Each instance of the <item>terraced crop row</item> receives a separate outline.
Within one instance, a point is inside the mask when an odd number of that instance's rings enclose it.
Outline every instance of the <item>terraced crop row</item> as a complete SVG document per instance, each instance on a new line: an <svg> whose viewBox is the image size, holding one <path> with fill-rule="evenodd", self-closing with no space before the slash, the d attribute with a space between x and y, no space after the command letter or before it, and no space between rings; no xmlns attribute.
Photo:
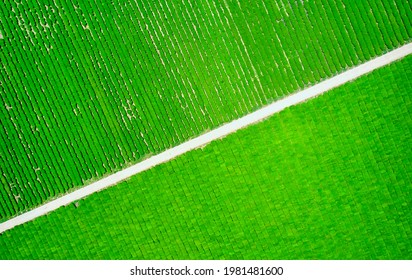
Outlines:
<svg viewBox="0 0 412 280"><path fill-rule="evenodd" d="M0 8L0 30L3 37L0 41L1 147L0 221L8 218L151 155L159 152L289 94L411 40L411 5L405 1L271 1L117 1L55 1L47 5L40 1L24 1L6 1Z"/></svg>

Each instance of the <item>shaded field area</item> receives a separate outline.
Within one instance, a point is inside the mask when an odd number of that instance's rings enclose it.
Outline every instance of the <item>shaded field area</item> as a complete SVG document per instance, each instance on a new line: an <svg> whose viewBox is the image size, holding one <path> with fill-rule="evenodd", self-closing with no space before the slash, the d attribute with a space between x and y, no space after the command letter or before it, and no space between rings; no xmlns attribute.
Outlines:
<svg viewBox="0 0 412 280"><path fill-rule="evenodd" d="M308 86L410 41L412 11L409 3L402 1L273 1L269 4L262 1L109 1L55 1L51 4L25 0L21 1L6 1L0 8L0 59L2 63L0 70L1 125L0 138L0 222L65 193L173 146L263 106L286 95Z"/></svg>
<svg viewBox="0 0 412 280"><path fill-rule="evenodd" d="M262 122L228 136L133 177L115 186L8 231L0 235L0 259L412 259L411 227L412 173L412 80L412 55L307 102L287 109Z"/></svg>

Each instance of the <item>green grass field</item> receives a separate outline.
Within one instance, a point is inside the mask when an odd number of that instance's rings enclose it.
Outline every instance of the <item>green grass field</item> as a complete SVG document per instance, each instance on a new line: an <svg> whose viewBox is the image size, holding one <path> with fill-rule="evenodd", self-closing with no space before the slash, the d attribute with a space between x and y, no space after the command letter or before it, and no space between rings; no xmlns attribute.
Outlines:
<svg viewBox="0 0 412 280"><path fill-rule="evenodd" d="M167 163L153 168L113 187L66 207L6 232L0 235L0 258L5 259L257 259L412 259L411 207L412 199L412 103L412 55L402 60L380 69L307 102L287 109L260 123L237 132L200 149L189 152Z"/></svg>
<svg viewBox="0 0 412 280"><path fill-rule="evenodd" d="M412 12L410 3L402 0L390 1L273 1L269 3L261 1L86 1L52 1L56 4L24 0L20 1L5 1L0 7L0 61L1 131L0 166L1 170L0 201L0 222L122 168L245 114L286 95L308 86L410 41L412 33Z"/></svg>

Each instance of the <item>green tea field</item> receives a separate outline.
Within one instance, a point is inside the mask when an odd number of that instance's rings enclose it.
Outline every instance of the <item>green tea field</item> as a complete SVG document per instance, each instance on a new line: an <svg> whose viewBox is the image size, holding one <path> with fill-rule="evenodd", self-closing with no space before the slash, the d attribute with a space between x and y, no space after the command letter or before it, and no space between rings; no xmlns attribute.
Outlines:
<svg viewBox="0 0 412 280"><path fill-rule="evenodd" d="M0 7L0 53L1 135L0 166L1 170L0 201L0 222L5 220L148 157L259 108L269 103L402 45L410 41L412 12L408 1L264 1L50 1L5 1Z"/></svg>
<svg viewBox="0 0 412 280"><path fill-rule="evenodd" d="M252 0L148 1L128 0L94 1L58 0L48 1L10 0L0 6L0 259L412 259L412 245L412 6L409 0L299 0ZM345 74L352 73L345 81L243 126L139 171L128 173L131 167L141 164L271 106ZM98 183L116 176L118 171L129 175L98 188ZM360 67L376 60L378 66L355 76ZM389 55L402 49L403 54L389 60ZM82 191L86 194L60 201ZM31 214L42 207L48 211Z"/></svg>
<svg viewBox="0 0 412 280"><path fill-rule="evenodd" d="M404 59L302 104L289 108L260 123L239 131L222 139L137 175L122 183L4 233L0 237L0 257L8 259L412 259L411 231L412 167L412 79L412 55Z"/></svg>

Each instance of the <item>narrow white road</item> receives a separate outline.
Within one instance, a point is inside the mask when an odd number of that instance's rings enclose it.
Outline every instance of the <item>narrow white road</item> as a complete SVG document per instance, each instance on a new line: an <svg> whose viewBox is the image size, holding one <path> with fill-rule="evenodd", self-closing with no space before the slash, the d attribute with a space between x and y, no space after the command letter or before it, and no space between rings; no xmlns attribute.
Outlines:
<svg viewBox="0 0 412 280"><path fill-rule="evenodd" d="M132 176L162 163L170 160L191 150L204 146L212 141L223 137L249 125L262 120L286 108L297 104L322 94L349 81L353 80L374 70L406 56L412 53L412 43L410 43L340 74L304 90L286 97L241 118L226 124L202 135L152 157L82 188L58 198L30 211L15 217L0 224L0 233L50 212L62 206L66 205L83 198L91 194L116 184Z"/></svg>

